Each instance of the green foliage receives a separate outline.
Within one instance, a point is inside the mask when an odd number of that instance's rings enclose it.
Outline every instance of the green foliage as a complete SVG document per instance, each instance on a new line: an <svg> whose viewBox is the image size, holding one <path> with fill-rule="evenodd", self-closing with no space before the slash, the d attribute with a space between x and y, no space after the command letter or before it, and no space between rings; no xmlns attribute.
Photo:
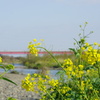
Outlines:
<svg viewBox="0 0 100 100"><path fill-rule="evenodd" d="M6 65L7 64L1 64L0 68L5 69L3 70L8 71L15 68L14 67L14 66L10 64Z"/></svg>
<svg viewBox="0 0 100 100"><path fill-rule="evenodd" d="M5 77L4 78L4 74L5 74L12 69L14 69L14 66L10 64L8 65L7 65L0 63L0 68L4 69L5 72L1 74L0 75L0 79L2 79L6 81L10 82L16 85L18 85L16 83Z"/></svg>

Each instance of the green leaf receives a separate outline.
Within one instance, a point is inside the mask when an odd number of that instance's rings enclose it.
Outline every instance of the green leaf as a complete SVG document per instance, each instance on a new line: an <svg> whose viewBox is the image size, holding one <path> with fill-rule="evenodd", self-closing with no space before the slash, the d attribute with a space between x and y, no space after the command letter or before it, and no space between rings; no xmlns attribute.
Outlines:
<svg viewBox="0 0 100 100"><path fill-rule="evenodd" d="M69 50L73 51L75 55L77 54L76 50L73 48L69 48Z"/></svg>
<svg viewBox="0 0 100 100"><path fill-rule="evenodd" d="M14 84L17 85L16 83L9 79L5 77L1 77L1 79L2 79L9 82Z"/></svg>

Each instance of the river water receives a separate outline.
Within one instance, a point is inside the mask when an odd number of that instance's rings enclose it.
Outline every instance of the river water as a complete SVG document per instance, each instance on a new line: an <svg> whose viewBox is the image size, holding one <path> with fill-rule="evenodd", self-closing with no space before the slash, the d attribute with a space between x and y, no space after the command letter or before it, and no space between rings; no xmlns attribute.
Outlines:
<svg viewBox="0 0 100 100"><path fill-rule="evenodd" d="M21 64L13 64L15 67L14 71L16 71L22 74L26 74L30 73L29 74L37 73L41 70L35 69L23 69L26 67ZM55 77L56 73L60 70L49 70L49 74L55 78L56 76ZM0 68L0 72L4 72L4 70ZM12 69L11 71L13 71Z"/></svg>

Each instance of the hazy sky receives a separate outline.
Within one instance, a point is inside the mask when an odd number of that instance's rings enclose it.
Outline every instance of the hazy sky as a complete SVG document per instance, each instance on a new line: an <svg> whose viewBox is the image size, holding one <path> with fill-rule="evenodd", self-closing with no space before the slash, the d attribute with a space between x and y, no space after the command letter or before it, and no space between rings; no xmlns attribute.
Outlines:
<svg viewBox="0 0 100 100"><path fill-rule="evenodd" d="M39 40L40 39L44 39L45 45L46 48L50 50L64 50L62 51L68 50L68 48L74 47L73 44L74 40L72 39L74 38L78 39L78 35L81 31L79 25L84 25L84 22L88 21L86 22L90 23L88 24L86 29L86 33L90 33L88 32L93 31L95 32L89 36L91 37L87 41L91 43L96 42L100 43L100 0L0 0L0 51L25 51L27 50L28 42L29 42L35 38Z"/></svg>

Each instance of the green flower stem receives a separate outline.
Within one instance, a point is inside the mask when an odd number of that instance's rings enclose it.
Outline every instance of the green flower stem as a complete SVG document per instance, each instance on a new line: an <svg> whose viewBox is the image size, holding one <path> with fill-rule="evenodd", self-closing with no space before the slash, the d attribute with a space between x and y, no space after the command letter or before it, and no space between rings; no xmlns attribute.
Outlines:
<svg viewBox="0 0 100 100"><path fill-rule="evenodd" d="M57 62L60 67L61 67L61 65L58 61L52 54L52 53L49 52L46 48L42 47L38 47L36 48L41 48L45 50L53 59Z"/></svg>
<svg viewBox="0 0 100 100"><path fill-rule="evenodd" d="M62 94L56 89L62 97L62 100L64 100L64 98Z"/></svg>
<svg viewBox="0 0 100 100"><path fill-rule="evenodd" d="M50 94L47 90L46 92L50 97L52 100L55 100ZM45 89L43 87L40 88Z"/></svg>
<svg viewBox="0 0 100 100"><path fill-rule="evenodd" d="M89 100L85 91L85 96L83 96L87 99L85 100Z"/></svg>
<svg viewBox="0 0 100 100"><path fill-rule="evenodd" d="M6 75L6 71L4 72L1 74L0 75L0 79L5 73Z"/></svg>
<svg viewBox="0 0 100 100"><path fill-rule="evenodd" d="M99 100L100 99L97 93L96 94L96 90L94 88L94 92L96 96L98 99Z"/></svg>
<svg viewBox="0 0 100 100"><path fill-rule="evenodd" d="M98 71L99 77L100 79L100 66L98 66Z"/></svg>
<svg viewBox="0 0 100 100"><path fill-rule="evenodd" d="M52 98L50 99L55 100L50 94L47 90L47 94Z"/></svg>
<svg viewBox="0 0 100 100"><path fill-rule="evenodd" d="M55 100L50 94L47 90L47 94L53 99L51 100ZM64 100L64 98L62 94L56 89L62 97L62 100Z"/></svg>

